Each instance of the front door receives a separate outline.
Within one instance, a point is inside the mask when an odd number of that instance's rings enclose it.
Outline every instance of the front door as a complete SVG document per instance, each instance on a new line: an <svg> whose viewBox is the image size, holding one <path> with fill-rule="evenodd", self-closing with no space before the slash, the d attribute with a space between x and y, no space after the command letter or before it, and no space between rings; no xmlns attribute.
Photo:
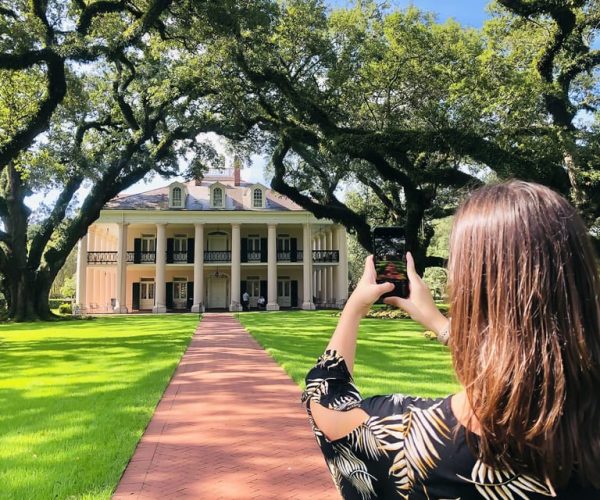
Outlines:
<svg viewBox="0 0 600 500"><path fill-rule="evenodd" d="M277 302L280 307L291 307L291 283L290 279L280 279L277 283L277 287L278 293Z"/></svg>
<svg viewBox="0 0 600 500"><path fill-rule="evenodd" d="M174 278L173 283L173 305L174 309L187 309L187 278Z"/></svg>
<svg viewBox="0 0 600 500"><path fill-rule="evenodd" d="M215 308L227 308L227 301L228 279L224 276L219 276L217 277L213 276L208 279L207 307L212 309Z"/></svg>
<svg viewBox="0 0 600 500"><path fill-rule="evenodd" d="M140 284L140 306L139 306L141 310L151 310L154 305L155 282L142 281Z"/></svg>
<svg viewBox="0 0 600 500"><path fill-rule="evenodd" d="M249 306L252 308L256 308L258 304L258 299L260 296L260 279L253 277L249 277L246 282L246 290L249 295Z"/></svg>

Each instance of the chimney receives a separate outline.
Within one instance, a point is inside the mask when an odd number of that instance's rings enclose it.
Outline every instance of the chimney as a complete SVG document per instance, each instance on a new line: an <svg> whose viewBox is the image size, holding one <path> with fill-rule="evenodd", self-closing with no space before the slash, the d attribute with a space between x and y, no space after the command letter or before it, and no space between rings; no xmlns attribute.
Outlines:
<svg viewBox="0 0 600 500"><path fill-rule="evenodd" d="M234 176L234 186L240 186L241 178L241 170L242 164L240 158L236 155L233 162Z"/></svg>

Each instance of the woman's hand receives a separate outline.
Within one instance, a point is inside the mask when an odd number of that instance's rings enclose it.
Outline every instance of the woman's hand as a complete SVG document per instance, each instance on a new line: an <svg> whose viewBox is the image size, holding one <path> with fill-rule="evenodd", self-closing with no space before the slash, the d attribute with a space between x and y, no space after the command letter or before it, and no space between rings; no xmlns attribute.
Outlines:
<svg viewBox="0 0 600 500"><path fill-rule="evenodd" d="M427 285L416 272L413 257L409 251L406 255L407 261L407 271L409 282L410 293L408 298L392 297L388 297L384 299L384 303L398 307L402 309L408 313L412 319L418 322L428 329L432 330L437 334L447 326L448 320L438 309L435 303Z"/></svg>
<svg viewBox="0 0 600 500"><path fill-rule="evenodd" d="M383 294L392 291L395 286L391 283L376 284L376 273L373 260L373 256L369 255L365 260L365 265L363 274L355 289L348 300L345 309L355 311L361 316L365 316L374 302L378 300Z"/></svg>

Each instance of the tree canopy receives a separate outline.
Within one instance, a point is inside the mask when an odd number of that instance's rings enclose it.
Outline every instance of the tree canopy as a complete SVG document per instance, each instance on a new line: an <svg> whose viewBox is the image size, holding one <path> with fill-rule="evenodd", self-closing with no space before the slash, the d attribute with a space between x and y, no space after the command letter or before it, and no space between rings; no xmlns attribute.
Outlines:
<svg viewBox="0 0 600 500"><path fill-rule="evenodd" d="M372 217L343 195L349 187L374 197L387 222L403 226L419 269L443 265L447 255L430 251L436 221L451 215L464 195L491 179L520 178L548 185L569 197L584 217L592 234L600 241L600 100L599 0L498 0L491 4L492 17L481 30L466 28L451 20L442 23L413 7L400 11L366 0L347 8L329 9L322 0L181 1L159 0L17 0L0 2L0 261L1 285L14 318L48 317L47 296L50 285L76 243L99 214L105 202L152 171L168 177L187 165L189 176L201 174L208 164L220 164L219 155L198 137L201 132L215 132L233 140L238 147L270 156L273 188L319 217L329 218L346 226L366 250L370 250ZM29 194L56 192L57 198L33 215L25 202Z"/></svg>

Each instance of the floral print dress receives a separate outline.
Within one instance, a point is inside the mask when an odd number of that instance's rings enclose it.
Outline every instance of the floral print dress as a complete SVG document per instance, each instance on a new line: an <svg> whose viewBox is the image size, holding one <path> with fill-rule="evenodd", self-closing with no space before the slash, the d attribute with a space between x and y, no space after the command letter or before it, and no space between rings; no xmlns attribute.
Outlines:
<svg viewBox="0 0 600 500"><path fill-rule="evenodd" d="M572 484L564 491L555 491L543 481L529 475L517 473L509 468L502 470L490 467L475 458L466 441L465 428L458 425L450 406L450 398L425 399L397 394L362 399L354 383L343 358L334 351L326 351L307 375L302 401L307 403L307 409L312 428L339 493L345 499L367 500L372 499L541 499L551 497L581 499L600 499L600 492L587 490ZM343 411L359 407L370 416L366 421L343 438L331 441L317 428L310 412L309 403L319 403L328 408Z"/></svg>

